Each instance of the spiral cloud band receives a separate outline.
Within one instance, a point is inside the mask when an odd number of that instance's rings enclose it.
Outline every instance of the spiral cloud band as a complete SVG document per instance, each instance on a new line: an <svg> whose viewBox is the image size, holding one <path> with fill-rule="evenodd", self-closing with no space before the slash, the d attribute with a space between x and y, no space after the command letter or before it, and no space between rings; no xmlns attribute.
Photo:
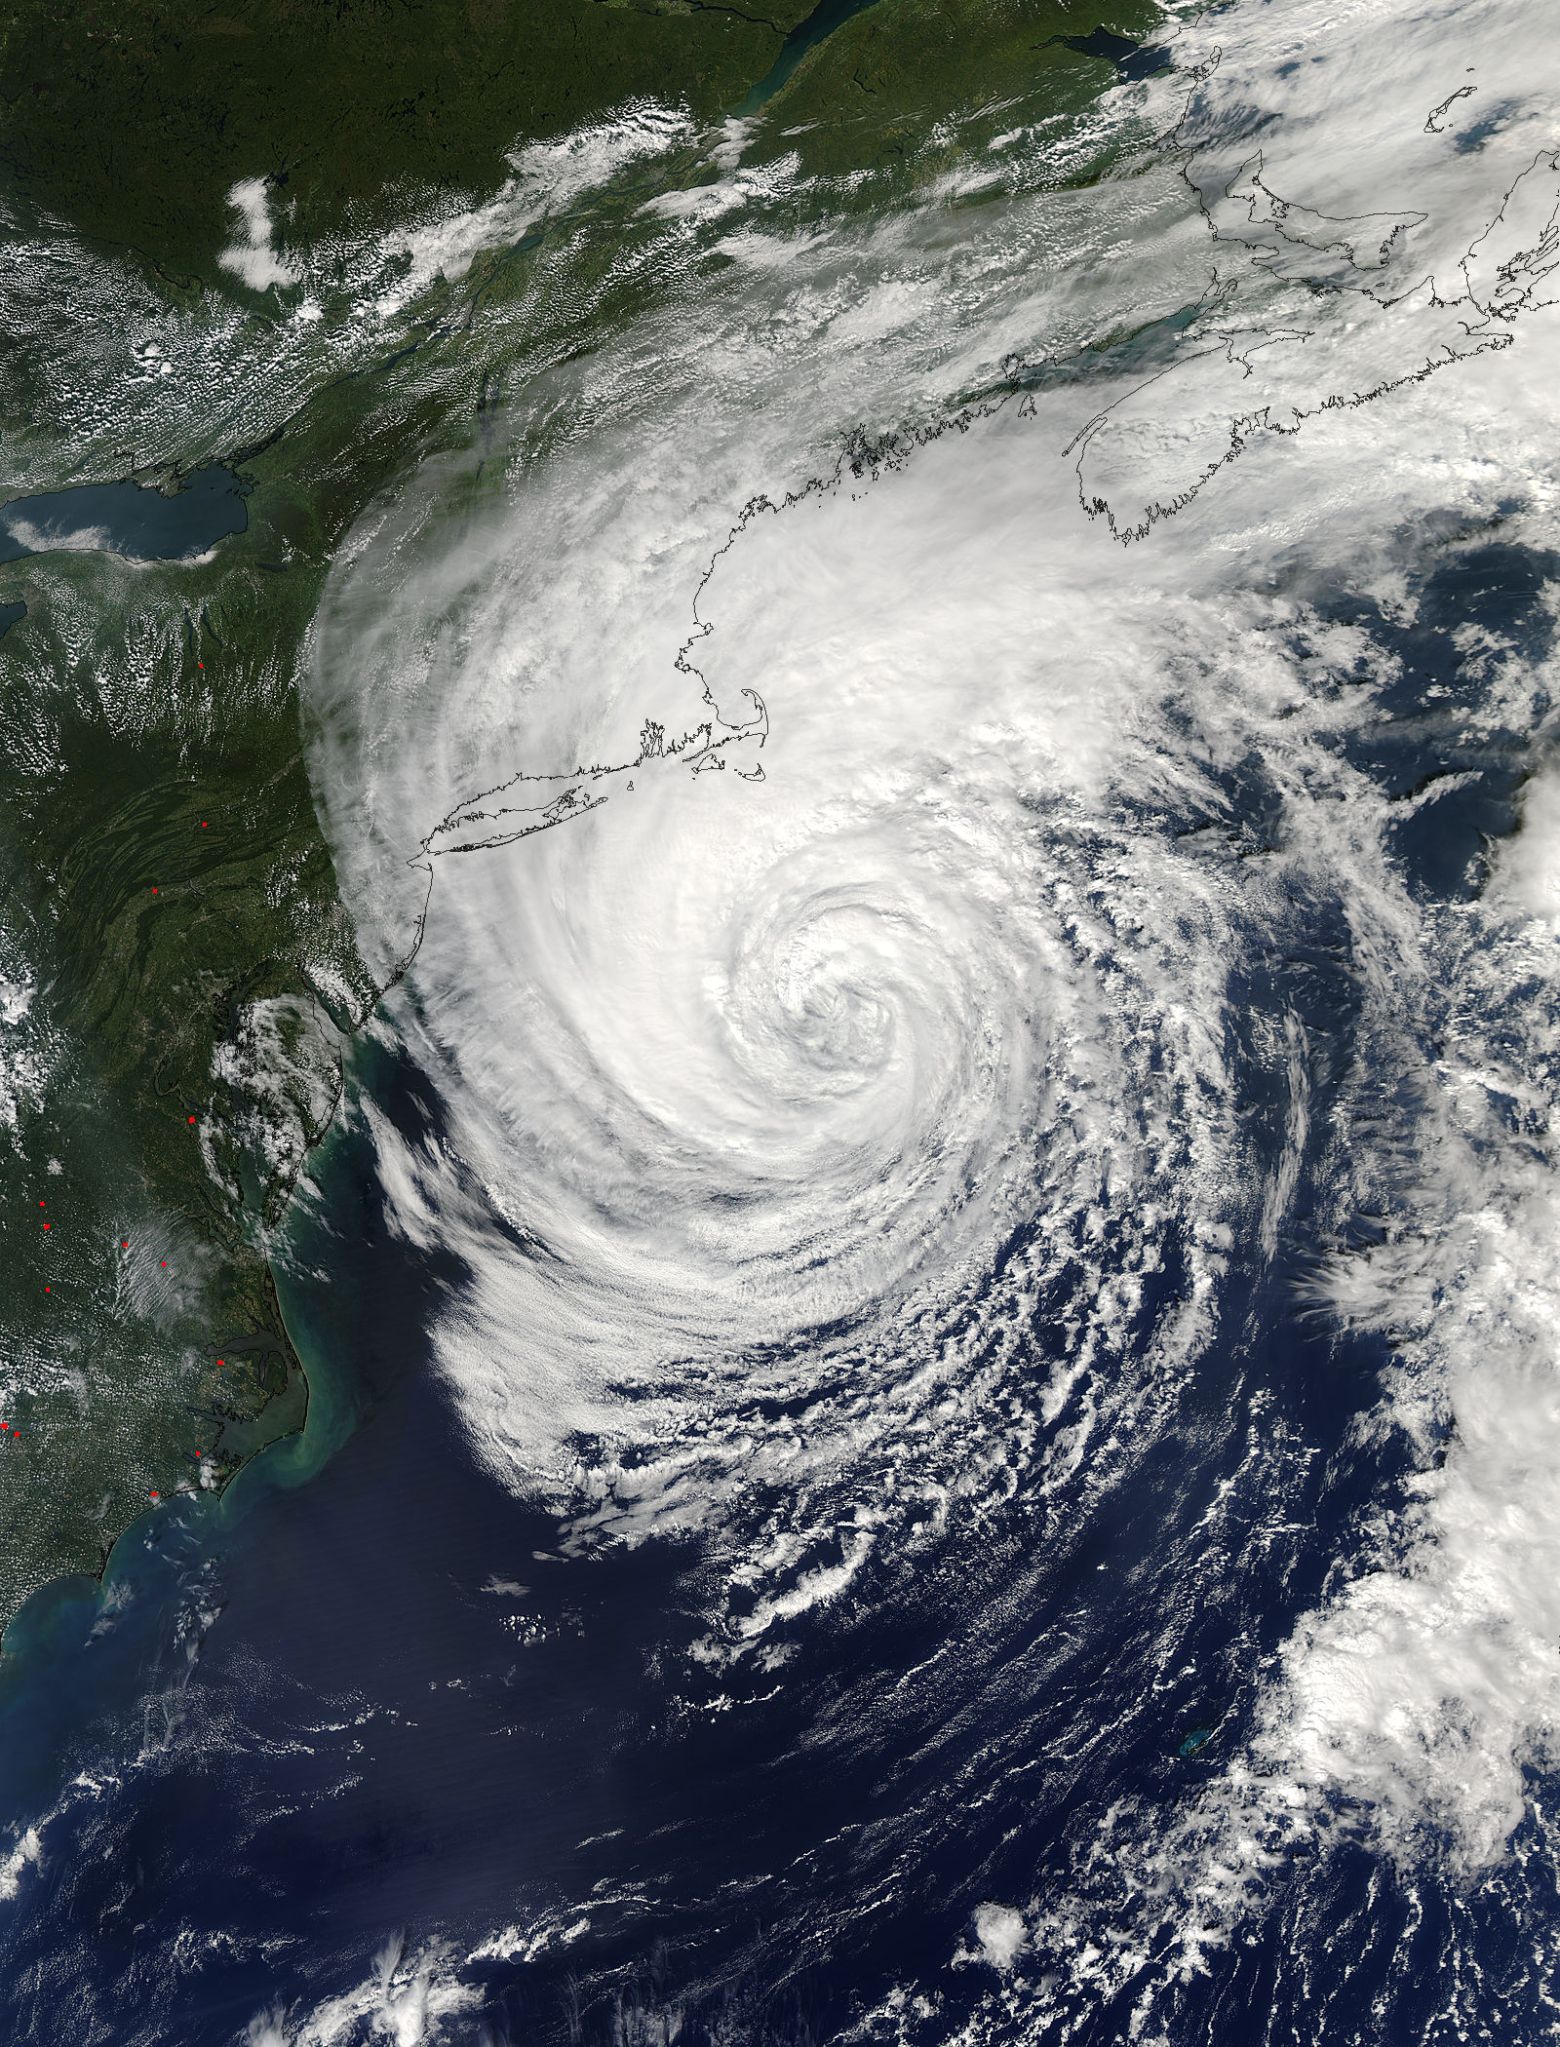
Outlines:
<svg viewBox="0 0 1560 2047"><path fill-rule="evenodd" d="M1161 1484L1166 1440L1219 1444L1220 1481L1165 1524L1166 1583L1269 1567L1301 1605L1283 1641L1265 1646L1248 1750L1187 1804L1173 1852L1123 1812L1112 1855L1144 1874L1130 1915L1080 1840L1069 1890L996 1908L971 1956L1018 1970L1030 1939L1121 1989L1170 1891L1192 1896L1153 1996L1228 1935L1278 1857L1356 1802L1389 1842L1433 1820L1469 1868L1503 1855L1551 1722L1560 1525L1539 1483L1557 1439L1552 1350L1553 812L1547 769L1518 797L1546 711L1551 610L1541 514L1553 491L1540 368L1560 187L1533 85L1487 20L1478 90L1512 109L1499 144L1453 148L1459 104L1424 56L1400 58L1424 172L1413 191L1382 190L1369 93L1333 83L1383 25L1298 4L1188 26L1152 109L1168 144L1135 175L1085 193L1011 191L956 238L932 215L790 243L778 218L675 222L695 255L717 231L726 265L700 301L702 328L651 315L593 361L540 374L515 416L502 496L443 462L363 529L318 629L312 704L317 785L367 950L410 965L385 1022L437 1084L445 1121L421 1144L379 1125L384 1182L408 1239L454 1245L470 1272L437 1339L460 1415L486 1464L558 1515L560 1548L698 1535L703 1667L779 1670L796 1623L891 1595L913 1558L979 1535L1015 1499L1061 1556ZM1396 1444L1416 1473L1325 1584L1297 1561L1316 1482L1296 1327L1393 1334L1391 1364L1356 1392L1356 1440ZM1540 566L1520 607L1439 622L1437 590L1473 587L1495 528ZM1197 1655L1199 1610L1177 1592L1142 1643L1146 1699ZM1416 782L1392 749L1435 703L1445 759ZM1513 991L1503 1043L1454 994ZM1039 1974L1002 1994L1056 2016L1066 1995ZM1277 62L1285 38L1330 50L1315 80ZM1128 275L1109 253L1126 222L1154 258ZM1110 1914L1123 1926L1111 1961L1091 1945ZM1215 325L1179 343L1185 307Z"/></svg>

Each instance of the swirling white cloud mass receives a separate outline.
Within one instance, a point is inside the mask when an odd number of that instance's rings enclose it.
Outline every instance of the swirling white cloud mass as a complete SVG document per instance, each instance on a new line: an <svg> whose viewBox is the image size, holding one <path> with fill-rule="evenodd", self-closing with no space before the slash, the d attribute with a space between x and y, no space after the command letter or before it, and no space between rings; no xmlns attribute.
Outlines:
<svg viewBox="0 0 1560 2047"><path fill-rule="evenodd" d="M437 1335L439 1360L479 1455L558 1514L562 1546L698 1535L707 1663L778 1667L799 1616L839 1608L1020 1493L1059 1543L1132 1486L1213 1356L1255 1342L1263 1277L1301 1253L1293 1316L1390 1334L1392 1355L1362 1431L1400 1437L1419 1469L1262 1666L1251 1741L1188 1799L1172 1836L1116 1811L1061 1891L1004 1906L1000 2024L1060 2010L1054 1970L1100 1994L1141 1981L1147 2040L1164 1986L1232 1932L1277 1856L1362 1814L1388 1850L1440 1833L1457 1867L1488 1870L1535 1811L1525 1768L1549 1753L1560 1637L1560 1380L1555 1377L1555 829L1547 647L1473 636L1457 652L1483 692L1466 728L1532 745L1523 832L1477 853L1478 883L1428 891L1401 853L1403 820L1452 792L1387 788L1368 757L1396 718L1432 547L1550 546L1555 483L1549 382L1559 134L1528 7L1332 8L1295 0L1185 24L1173 77L1106 102L1142 154L1088 191L994 183L979 205L793 231L755 195L690 217L687 293L516 399L501 451L432 461L355 536L316 632L310 706L317 791L366 950L385 966L417 949L384 1022L437 1083L447 1120L422 1146L381 1127L381 1170L406 1236L455 1248L471 1275ZM1276 1543L1309 1453L1257 1400L1233 1419L1245 1482L1270 1491ZM1323 971L1349 990L1349 1043L1330 1043L1297 989ZM1222 1492L1201 1523L1207 1555L1245 1539ZM1143 1676L1152 1687L1188 1652L1170 1616Z"/></svg>

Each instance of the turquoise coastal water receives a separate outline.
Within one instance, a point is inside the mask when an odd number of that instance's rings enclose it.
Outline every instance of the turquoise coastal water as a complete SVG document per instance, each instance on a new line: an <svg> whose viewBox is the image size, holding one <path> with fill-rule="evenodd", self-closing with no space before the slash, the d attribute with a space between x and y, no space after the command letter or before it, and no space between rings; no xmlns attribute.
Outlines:
<svg viewBox="0 0 1560 2047"><path fill-rule="evenodd" d="M124 1729L141 1725L146 1701L182 1681L203 1628L221 1607L216 1582L221 1561L244 1537L251 1518L321 1474L374 1406L378 1391L358 1370L360 1359L319 1312L314 1270L329 1237L305 1209L291 1219L287 1260L277 1268L278 1292L290 1337L303 1366L309 1394L303 1428L256 1453L219 1493L181 1493L147 1509L115 1542L101 1577L75 1573L44 1586L25 1603L6 1628L0 1666L0 1829L25 1827L53 1805L71 1771L96 1752L111 1756ZM316 1176L327 1184L362 1170L362 1137L350 1127L330 1134L315 1161Z"/></svg>
<svg viewBox="0 0 1560 2047"><path fill-rule="evenodd" d="M822 0L809 15L787 34L775 62L733 111L738 119L750 118L760 112L788 81L806 56L846 22L875 4L877 0Z"/></svg>

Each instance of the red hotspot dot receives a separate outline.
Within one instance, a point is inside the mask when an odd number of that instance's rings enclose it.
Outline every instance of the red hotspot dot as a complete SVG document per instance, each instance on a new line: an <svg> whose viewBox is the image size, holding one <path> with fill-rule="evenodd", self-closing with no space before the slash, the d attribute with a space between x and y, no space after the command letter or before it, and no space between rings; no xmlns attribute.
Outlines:
<svg viewBox="0 0 1560 2047"><path fill-rule="evenodd" d="M149 1498L154 1501L158 1500L160 1496L157 1490L153 1490L149 1492Z"/></svg>
<svg viewBox="0 0 1560 2047"><path fill-rule="evenodd" d="M45 1285L44 1289L45 1293L51 1293L53 1288L49 1285Z"/></svg>
<svg viewBox="0 0 1560 2047"><path fill-rule="evenodd" d="M121 1239L121 1248L129 1248L130 1239Z"/></svg>
<svg viewBox="0 0 1560 2047"><path fill-rule="evenodd" d="M187 1122L193 1126L197 1121L196 1115L192 1114L187 1117Z"/></svg>
<svg viewBox="0 0 1560 2047"><path fill-rule="evenodd" d="M151 889L151 893L156 894L160 892L157 886L153 885Z"/></svg>
<svg viewBox="0 0 1560 2047"><path fill-rule="evenodd" d="M160 1261L160 1267L166 1268L168 1260L164 1259Z"/></svg>
<svg viewBox="0 0 1560 2047"><path fill-rule="evenodd" d="M45 1208L47 1204L45 1199L40 1198L37 1205L41 1208Z"/></svg>
<svg viewBox="0 0 1560 2047"><path fill-rule="evenodd" d="M51 1230L52 1225L49 1222L45 1221L42 1226L43 1230L47 1231Z"/></svg>

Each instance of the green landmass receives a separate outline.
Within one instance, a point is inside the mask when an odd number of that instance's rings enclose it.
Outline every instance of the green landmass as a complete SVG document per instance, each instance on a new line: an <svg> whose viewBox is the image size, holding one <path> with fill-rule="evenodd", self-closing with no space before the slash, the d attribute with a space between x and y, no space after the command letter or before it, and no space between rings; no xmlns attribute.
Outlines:
<svg viewBox="0 0 1560 2047"><path fill-rule="evenodd" d="M513 188L515 151L649 98L713 124L765 78L807 5L617 5L614 0L226 0L218 7L122 2L60 11L31 0L0 12L0 199L11 262L7 346L0 354L0 498L127 476L171 490L199 463L222 459L246 482L249 525L202 560L131 564L105 552L48 552L0 563L0 601L28 607L0 640L0 881L0 1185L9 1254L0 1270L0 1421L0 1538L0 1625L31 1591L66 1571L97 1570L116 1535L157 1495L224 1483L245 1456L300 1425L306 1388L278 1311L271 1266L299 1176L338 1106L343 1052L382 992L358 956L307 784L298 694L307 638L336 549L364 510L432 451L481 448L487 416L547 370L722 267L719 233L678 235L648 202L720 176L707 147L690 141L633 164L533 221L501 216L453 274L413 279L380 246L401 224L483 207ZM752 120L746 162L799 157L807 193L773 200L775 219L872 212L986 158L995 140L1027 123L1076 124L1083 140L1055 177L1083 181L1112 167L1078 121L1115 73L1055 41L1102 26L1146 36L1159 9L1011 0L877 0L814 47ZM231 186L265 178L278 252L306 283L257 292L218 260L234 233Z"/></svg>
<svg viewBox="0 0 1560 2047"><path fill-rule="evenodd" d="M285 183L295 238L319 242L353 217L370 226L390 226L408 192L433 186L478 193L498 185L515 142L561 133L637 97L676 97L706 116L733 102L773 59L787 30L808 11L806 0L762 0L752 7L615 5L603 0L222 0L215 6L108 0L102 5L16 7L0 51L0 170L7 187L115 248L137 248L174 274L218 282L215 256L228 231L226 192L237 179L261 176Z"/></svg>

